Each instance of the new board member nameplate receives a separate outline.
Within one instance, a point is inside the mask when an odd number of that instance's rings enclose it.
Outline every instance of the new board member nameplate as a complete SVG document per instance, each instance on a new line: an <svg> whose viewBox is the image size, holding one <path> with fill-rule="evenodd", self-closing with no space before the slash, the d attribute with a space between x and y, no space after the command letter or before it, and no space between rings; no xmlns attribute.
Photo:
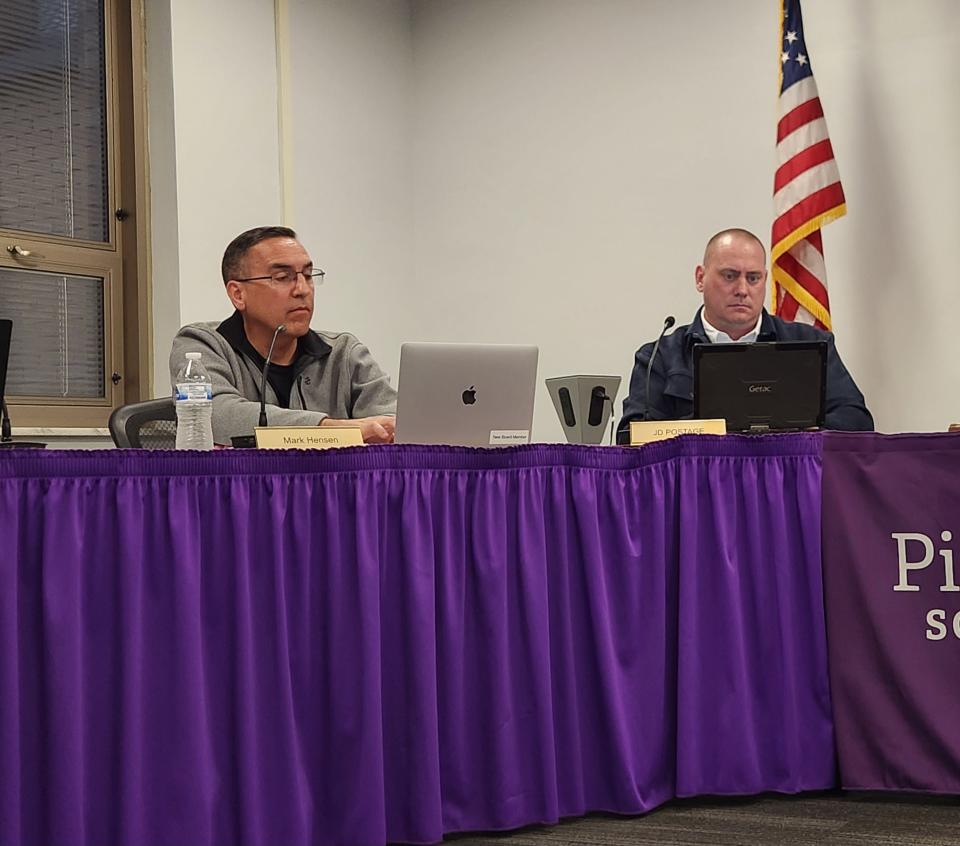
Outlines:
<svg viewBox="0 0 960 846"><path fill-rule="evenodd" d="M361 428L355 427L334 427L256 427L255 434L257 447L271 449L319 449L363 445Z"/></svg>
<svg viewBox="0 0 960 846"><path fill-rule="evenodd" d="M630 446L636 446L667 439L684 434L726 434L726 420L721 419L699 419L663 421L630 421Z"/></svg>
<svg viewBox="0 0 960 846"><path fill-rule="evenodd" d="M491 430L489 438L489 446L497 446L525 445L529 443L529 430Z"/></svg>

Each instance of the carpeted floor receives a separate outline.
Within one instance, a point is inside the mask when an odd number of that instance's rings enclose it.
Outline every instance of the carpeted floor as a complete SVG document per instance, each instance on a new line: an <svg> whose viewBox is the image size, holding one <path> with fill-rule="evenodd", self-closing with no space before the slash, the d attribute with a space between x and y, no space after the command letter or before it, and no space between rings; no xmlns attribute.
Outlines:
<svg viewBox="0 0 960 846"><path fill-rule="evenodd" d="M453 846L556 846L569 843L587 846L755 846L919 846L960 845L960 797L919 797L870 793L842 793L836 792L789 797L770 795L746 798L717 798L674 801L642 817L589 816L563 822L554 826L537 826L506 833L449 836L443 843Z"/></svg>

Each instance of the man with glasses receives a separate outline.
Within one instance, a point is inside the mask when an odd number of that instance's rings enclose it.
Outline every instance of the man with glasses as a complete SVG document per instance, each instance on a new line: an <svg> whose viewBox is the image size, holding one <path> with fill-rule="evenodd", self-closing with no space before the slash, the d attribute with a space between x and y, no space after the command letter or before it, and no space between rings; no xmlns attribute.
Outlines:
<svg viewBox="0 0 960 846"><path fill-rule="evenodd" d="M829 429L873 431L874 424L863 397L837 353L832 334L802 323L788 322L767 313L763 307L766 291L766 255L764 245L748 230L733 228L716 233L707 243L702 264L695 269L696 290L703 296L703 305L692 322L663 337L650 373L648 397L647 376L654 343L645 344L636 353L629 394L623 405L624 414L618 428L618 443L629 443L629 425L632 420L674 420L693 417L693 345L699 343L746 343L756 341L797 341L824 340L828 341L825 424Z"/></svg>
<svg viewBox="0 0 960 846"><path fill-rule="evenodd" d="M232 437L252 434L259 421L261 373L272 344L266 398L269 424L289 426L354 426L360 428L365 443L393 442L396 393L367 348L352 334L311 331L315 285L323 281L323 271L317 268L291 228L273 226L255 228L238 235L227 247L222 260L222 275L227 294L236 311L223 322L195 323L183 327L174 339L170 360L171 377L173 381L188 352L200 352L213 384L213 441L230 445Z"/></svg>

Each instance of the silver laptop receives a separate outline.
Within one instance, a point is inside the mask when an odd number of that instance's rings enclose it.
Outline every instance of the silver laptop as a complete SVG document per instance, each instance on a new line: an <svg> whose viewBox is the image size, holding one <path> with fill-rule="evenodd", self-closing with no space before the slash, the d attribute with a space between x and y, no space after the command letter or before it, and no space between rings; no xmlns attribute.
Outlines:
<svg viewBox="0 0 960 846"><path fill-rule="evenodd" d="M397 443L423 443L477 446L505 446L529 443L532 424L539 348L529 345L459 344L437 343L404 343L401 348L395 439Z"/></svg>

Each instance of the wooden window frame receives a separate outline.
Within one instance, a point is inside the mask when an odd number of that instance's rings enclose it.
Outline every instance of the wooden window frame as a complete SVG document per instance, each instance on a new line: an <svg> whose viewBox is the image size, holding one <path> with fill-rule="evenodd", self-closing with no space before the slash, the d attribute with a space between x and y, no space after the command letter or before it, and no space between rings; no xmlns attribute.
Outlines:
<svg viewBox="0 0 960 846"><path fill-rule="evenodd" d="M14 427L104 427L114 408L151 396L152 370L152 323L149 236L149 187L146 154L146 92L143 0L103 0L105 37L109 243L98 243L0 228L0 268L102 277L104 296L104 397L95 399L6 396ZM25 257L10 252L15 245L32 255Z"/></svg>

